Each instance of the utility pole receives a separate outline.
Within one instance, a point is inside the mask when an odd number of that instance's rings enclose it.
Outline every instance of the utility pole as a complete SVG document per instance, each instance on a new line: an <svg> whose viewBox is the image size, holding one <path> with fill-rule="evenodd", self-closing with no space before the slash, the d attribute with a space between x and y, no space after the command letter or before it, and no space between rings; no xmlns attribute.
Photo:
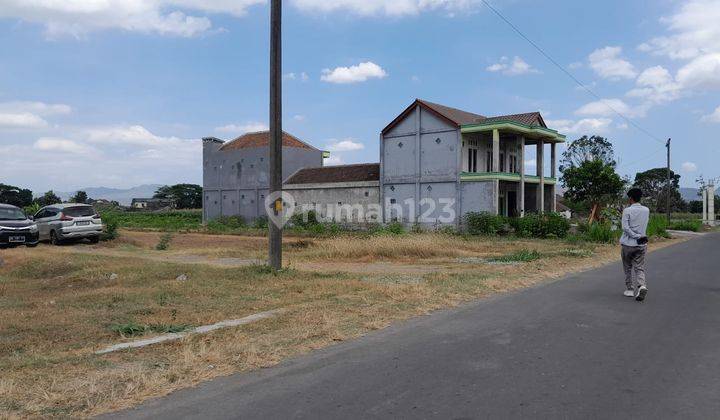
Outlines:
<svg viewBox="0 0 720 420"><path fill-rule="evenodd" d="M270 195L282 191L282 65L281 32L282 0L271 0L271 16L270 29L271 33L270 52L270 101L269 132L270 138L269 145ZM270 217L269 224L269 257L268 264L274 269L279 271L282 267L282 225L277 225ZM277 215L282 212L282 197L278 194L270 210Z"/></svg>
<svg viewBox="0 0 720 420"><path fill-rule="evenodd" d="M666 143L667 151L667 175L666 206L667 220L669 225L671 219L671 211L670 207L671 199L671 190L672 192L671 183L671 138L669 138Z"/></svg>

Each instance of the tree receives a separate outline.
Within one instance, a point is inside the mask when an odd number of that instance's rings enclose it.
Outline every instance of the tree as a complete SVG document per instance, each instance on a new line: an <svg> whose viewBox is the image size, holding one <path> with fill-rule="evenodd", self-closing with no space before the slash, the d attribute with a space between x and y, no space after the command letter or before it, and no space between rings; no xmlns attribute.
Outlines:
<svg viewBox="0 0 720 420"><path fill-rule="evenodd" d="M74 203L85 204L88 202L88 196L86 192L84 191L77 191L75 195L70 198L70 202Z"/></svg>
<svg viewBox="0 0 720 420"><path fill-rule="evenodd" d="M564 196L572 202L589 204L590 212L590 222L596 220L601 206L613 201L619 197L627 183L617 173L615 169L616 164L612 145L607 139L597 136L588 137L584 136L572 142L564 153L560 168L562 172L561 181L566 190Z"/></svg>
<svg viewBox="0 0 720 420"><path fill-rule="evenodd" d="M0 184L0 203L13 205L22 208L29 205L33 202L33 194L31 190L4 184Z"/></svg>
<svg viewBox="0 0 720 420"><path fill-rule="evenodd" d="M194 184L178 184L176 185L160 187L155 193L154 198L170 199L175 201L176 207L180 209L191 209L202 208L202 187Z"/></svg>
<svg viewBox="0 0 720 420"><path fill-rule="evenodd" d="M666 212L668 192L667 185L667 168L656 168L641 172L636 174L633 186L642 189L644 197L642 202L649 207L652 211L661 213ZM671 170L670 175L671 182L669 194L671 211L681 211L685 205L684 201L680 192L680 175L676 174Z"/></svg>
<svg viewBox="0 0 720 420"><path fill-rule="evenodd" d="M54 204L60 203L63 201L52 191L54 190L50 190L40 197L35 200L38 204L42 207Z"/></svg>
<svg viewBox="0 0 720 420"><path fill-rule="evenodd" d="M599 160L605 164L610 165L614 168L616 164L613 147L611 142L605 138L600 136L584 136L571 143L563 154L563 158L560 164L559 168L561 172L567 168L580 166L585 162L595 160Z"/></svg>

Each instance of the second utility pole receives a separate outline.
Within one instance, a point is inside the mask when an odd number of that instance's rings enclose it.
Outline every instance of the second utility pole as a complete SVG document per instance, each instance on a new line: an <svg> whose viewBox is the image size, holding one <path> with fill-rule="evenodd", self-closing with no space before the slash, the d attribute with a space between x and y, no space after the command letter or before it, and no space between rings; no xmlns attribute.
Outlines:
<svg viewBox="0 0 720 420"><path fill-rule="evenodd" d="M271 32L270 55L270 105L269 128L269 164L270 176L269 195L275 197L275 201L271 204L272 208L266 209L276 215L282 214L282 197L278 194L276 198L274 193L282 190L282 78L281 27L281 11L282 5L281 0L271 0L271 19L270 26ZM279 271L282 267L282 225L278 225L275 221L280 219L276 218L268 218L269 234L269 255L268 264L274 269Z"/></svg>

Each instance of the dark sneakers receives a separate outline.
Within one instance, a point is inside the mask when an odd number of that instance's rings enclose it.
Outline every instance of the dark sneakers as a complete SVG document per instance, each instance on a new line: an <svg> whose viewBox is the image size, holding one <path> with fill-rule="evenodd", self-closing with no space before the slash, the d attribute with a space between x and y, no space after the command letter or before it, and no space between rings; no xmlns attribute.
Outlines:
<svg viewBox="0 0 720 420"><path fill-rule="evenodd" d="M647 287L643 286L638 289L637 297L636 295L636 301L644 301L648 291Z"/></svg>

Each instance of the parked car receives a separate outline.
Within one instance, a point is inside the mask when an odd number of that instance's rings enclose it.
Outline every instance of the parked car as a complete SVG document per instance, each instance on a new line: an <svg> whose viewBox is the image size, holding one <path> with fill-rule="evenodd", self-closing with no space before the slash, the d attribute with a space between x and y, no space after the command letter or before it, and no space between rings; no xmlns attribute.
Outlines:
<svg viewBox="0 0 720 420"><path fill-rule="evenodd" d="M102 219L92 206L84 204L65 203L67 204L56 204L44 207L38 211L35 216L35 221L39 230L39 239L42 241L47 240L54 245L58 245L67 240L76 239L88 239L93 243L97 243L103 230Z"/></svg>
<svg viewBox="0 0 720 420"><path fill-rule="evenodd" d="M0 204L0 247L5 247L23 245L30 247L35 247L38 243L38 228L35 222L25 214L23 210L15 206L4 204Z"/></svg>

